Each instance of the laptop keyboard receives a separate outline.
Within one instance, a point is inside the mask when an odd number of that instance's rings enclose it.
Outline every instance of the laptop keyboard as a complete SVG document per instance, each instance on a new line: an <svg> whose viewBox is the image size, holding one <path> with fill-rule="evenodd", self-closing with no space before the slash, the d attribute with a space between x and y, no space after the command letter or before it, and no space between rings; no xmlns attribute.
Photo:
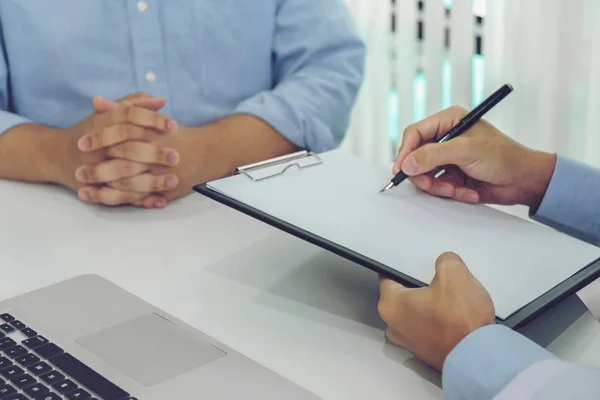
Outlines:
<svg viewBox="0 0 600 400"><path fill-rule="evenodd" d="M136 400L126 392L90 368L34 330L9 313L0 314L0 400L121 400Z"/></svg>

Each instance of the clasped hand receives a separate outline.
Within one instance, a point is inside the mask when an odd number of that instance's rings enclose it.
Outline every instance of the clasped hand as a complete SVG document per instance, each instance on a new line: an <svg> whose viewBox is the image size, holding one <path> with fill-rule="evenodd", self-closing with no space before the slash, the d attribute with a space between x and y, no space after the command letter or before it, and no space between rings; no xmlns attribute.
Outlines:
<svg viewBox="0 0 600 400"><path fill-rule="evenodd" d="M177 122L157 112L165 103L164 99L155 98L145 94L135 94L113 102L96 96L93 100L95 112L69 129L76 146L72 174L73 181L67 183L72 189L77 190L79 198L84 201L111 206L129 204L149 208L164 208L168 202L164 194L177 188L179 184L179 178L167 168L166 173L158 174L152 173L152 166L174 167L179 164L181 156L178 150L161 145L161 140L174 134L178 129Z"/></svg>

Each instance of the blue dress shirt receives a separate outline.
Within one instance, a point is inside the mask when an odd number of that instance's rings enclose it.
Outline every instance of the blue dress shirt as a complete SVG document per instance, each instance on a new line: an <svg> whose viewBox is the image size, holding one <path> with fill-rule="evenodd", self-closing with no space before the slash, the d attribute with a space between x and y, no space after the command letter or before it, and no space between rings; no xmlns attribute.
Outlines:
<svg viewBox="0 0 600 400"><path fill-rule="evenodd" d="M447 399L489 399L499 394L504 387L521 373L536 363L555 358L552 354L525 337L503 326L495 325L481 328L468 336L453 350L446 360L443 370L443 386ZM600 221L600 170L572 160L559 156L549 187L539 208L532 217L536 220L576 237L597 245L599 241Z"/></svg>
<svg viewBox="0 0 600 400"><path fill-rule="evenodd" d="M343 0L84 0L1 0L0 5L0 134L20 123L31 122L57 127L67 127L79 121L92 112L91 99L95 94L114 99L139 91L166 98L168 104L162 111L183 125L196 126L236 113L252 114L266 121L285 137L300 147L317 151L329 150L339 144L345 133L353 104L362 80L365 50Z"/></svg>

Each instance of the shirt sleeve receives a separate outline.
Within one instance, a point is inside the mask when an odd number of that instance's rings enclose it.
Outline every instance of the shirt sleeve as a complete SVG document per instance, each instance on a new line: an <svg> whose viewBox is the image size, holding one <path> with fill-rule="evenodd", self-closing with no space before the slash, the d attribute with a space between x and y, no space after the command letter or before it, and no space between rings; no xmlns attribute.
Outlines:
<svg viewBox="0 0 600 400"><path fill-rule="evenodd" d="M463 339L447 358L443 367L442 382L445 395L448 400L490 399L497 395L516 377L523 371L532 365L544 360L555 359L555 356L532 341L510 329L501 325L491 325L479 329Z"/></svg>
<svg viewBox="0 0 600 400"><path fill-rule="evenodd" d="M577 238L596 245L600 245L600 170L585 164L559 156L557 160L555 170L544 198L539 208L530 214L533 219Z"/></svg>
<svg viewBox="0 0 600 400"><path fill-rule="evenodd" d="M301 148L319 152L329 150L339 145L346 133L351 112L364 75L365 48L355 29L354 23L344 0L279 0L273 49L275 81L273 89L258 94L239 104L235 112L250 114L264 120L286 138Z"/></svg>
<svg viewBox="0 0 600 400"><path fill-rule="evenodd" d="M5 56L4 42L2 34L0 31L0 135L17 125L30 122L29 120L13 113L9 112L10 106L10 97L8 81L8 67Z"/></svg>
<svg viewBox="0 0 600 400"><path fill-rule="evenodd" d="M600 392L600 370L555 359L541 361L527 368L508 384L494 399L499 400L534 400L597 399Z"/></svg>

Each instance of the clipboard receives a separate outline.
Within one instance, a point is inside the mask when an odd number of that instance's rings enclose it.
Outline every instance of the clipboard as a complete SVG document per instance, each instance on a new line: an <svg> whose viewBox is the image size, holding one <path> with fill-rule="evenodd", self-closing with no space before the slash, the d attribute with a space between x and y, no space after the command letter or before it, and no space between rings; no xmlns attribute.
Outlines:
<svg viewBox="0 0 600 400"><path fill-rule="evenodd" d="M427 286L425 282L353 249L303 228L282 218L280 218L215 189L210 182L194 186L194 190L220 203L294 236L378 273L385 275L399 282L408 287L422 287ZM519 329L538 316L566 298L582 289L600 277L600 257L594 256L591 260L579 266L577 271L538 296L504 319L497 316L497 322L513 329ZM260 190L262 182L280 179L286 179L286 175L300 175L310 170L313 175L328 162L335 161L327 159L328 153L321 155L306 151L301 151L292 154L240 167L235 170L234 175L244 179L256 186L256 190ZM373 188L381 186L382 182L377 181ZM434 267L433 262L428 267L433 271ZM340 152L340 149L329 153Z"/></svg>

